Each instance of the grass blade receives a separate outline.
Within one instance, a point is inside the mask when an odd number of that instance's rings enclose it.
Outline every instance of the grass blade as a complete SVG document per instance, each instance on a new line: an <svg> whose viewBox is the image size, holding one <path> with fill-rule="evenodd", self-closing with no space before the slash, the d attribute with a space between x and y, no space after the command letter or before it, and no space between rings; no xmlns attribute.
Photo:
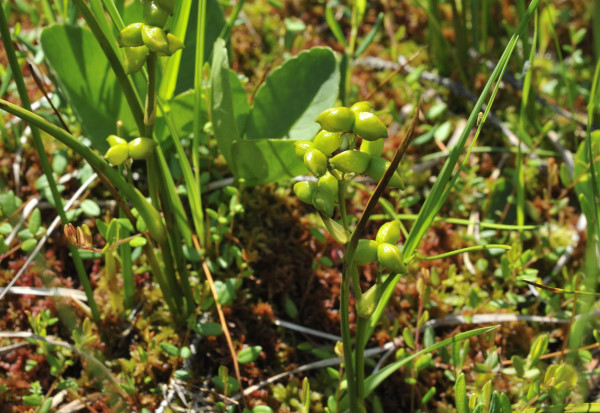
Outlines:
<svg viewBox="0 0 600 413"><path fill-rule="evenodd" d="M470 132L477 122L478 115L489 93L493 83L500 79L500 74L506 66L520 34L526 26L534 11L539 4L540 0L534 0L531 4L524 18L513 35L499 62L487 83L473 109L458 143L456 144L438 177L422 208L405 244L403 252L406 259L412 256L418 244L433 221L442 204L445 200L451 188L447 186L451 178L452 172L458 161Z"/></svg>

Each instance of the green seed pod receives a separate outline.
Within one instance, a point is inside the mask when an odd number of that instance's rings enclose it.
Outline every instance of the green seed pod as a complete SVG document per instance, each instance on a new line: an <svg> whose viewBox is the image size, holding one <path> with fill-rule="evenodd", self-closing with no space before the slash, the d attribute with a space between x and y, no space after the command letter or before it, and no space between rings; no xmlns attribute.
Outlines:
<svg viewBox="0 0 600 413"><path fill-rule="evenodd" d="M372 141L367 140L363 139L360 146L360 151L367 153L372 156L380 157L382 153L384 148L384 139L379 139Z"/></svg>
<svg viewBox="0 0 600 413"><path fill-rule="evenodd" d="M334 197L337 197L338 193L338 181L331 173L327 172L327 173L320 178L319 178L318 182L318 186L320 187L322 186L327 188L331 192Z"/></svg>
<svg viewBox="0 0 600 413"><path fill-rule="evenodd" d="M335 151L339 148L343 140L341 132L329 132L322 129L316 136L313 141L314 147L318 149L327 156L331 155Z"/></svg>
<svg viewBox="0 0 600 413"><path fill-rule="evenodd" d="M125 27L119 32L118 39L118 43L120 47L133 47L142 46L144 43L142 37L142 29L144 24L140 22L129 25Z"/></svg>
<svg viewBox="0 0 600 413"><path fill-rule="evenodd" d="M356 265L367 265L373 262L377 259L377 251L379 244L376 240L363 239L359 239L357 247L354 256L353 260Z"/></svg>
<svg viewBox="0 0 600 413"><path fill-rule="evenodd" d="M144 23L151 26L160 27L164 27L168 18L170 13L165 9L161 7L154 1L150 1L143 4L143 19Z"/></svg>
<svg viewBox="0 0 600 413"><path fill-rule="evenodd" d="M382 284L375 284L362 294L357 303L357 312L359 316L364 319L369 319L372 314L376 308L383 294L384 289Z"/></svg>
<svg viewBox="0 0 600 413"><path fill-rule="evenodd" d="M314 147L312 141L304 140L299 140L294 143L295 149L295 154L299 157L304 157L304 156L306 152Z"/></svg>
<svg viewBox="0 0 600 413"><path fill-rule="evenodd" d="M369 112L358 112L352 131L365 139L371 141L383 138L388 138L387 129L381 120L375 115Z"/></svg>
<svg viewBox="0 0 600 413"><path fill-rule="evenodd" d="M108 140L107 141L111 147L116 145L123 144L127 144L127 141L124 139L116 135L109 135L106 140Z"/></svg>
<svg viewBox="0 0 600 413"><path fill-rule="evenodd" d="M160 53L169 54L169 48L166 34L162 28L148 25L144 25L142 29L142 36L144 44L152 51Z"/></svg>
<svg viewBox="0 0 600 413"><path fill-rule="evenodd" d="M381 157L377 156L373 156L366 171L367 175L373 179L374 181L379 182L388 168L390 167L391 162ZM404 184L400 176L396 170L392 176L387 186L389 188L398 188L405 189Z"/></svg>
<svg viewBox="0 0 600 413"><path fill-rule="evenodd" d="M133 74L139 71L143 66L149 53L149 49L144 45L136 47L128 47L124 49L124 66L126 74Z"/></svg>
<svg viewBox="0 0 600 413"><path fill-rule="evenodd" d="M167 39L168 43L169 51L168 55L171 55L179 50L183 49L184 45L182 41L176 36L170 33L167 33Z"/></svg>
<svg viewBox="0 0 600 413"><path fill-rule="evenodd" d="M399 221L395 220L394 221L390 221L382 225L379 229L376 236L376 241L379 243L383 243L396 244L400 238L401 234L401 230Z"/></svg>
<svg viewBox="0 0 600 413"><path fill-rule="evenodd" d="M406 274L407 272L403 262L402 253L397 246L387 243L380 243L377 250L377 258L380 264L384 267L395 273Z"/></svg>
<svg viewBox="0 0 600 413"><path fill-rule="evenodd" d="M152 238L159 243L163 243L167 237L167 233L160 214L141 193L137 188L133 188L138 194L140 198L139 208L143 208L139 210L140 217L144 222Z"/></svg>
<svg viewBox="0 0 600 413"><path fill-rule="evenodd" d="M113 165L120 165L128 158L129 154L128 148L127 144L118 144L109 148L104 157L107 161Z"/></svg>
<svg viewBox="0 0 600 413"><path fill-rule="evenodd" d="M174 0L154 0L155 3L160 7L165 10L171 15L173 14L174 8Z"/></svg>
<svg viewBox="0 0 600 413"><path fill-rule="evenodd" d="M148 138L139 137L134 139L128 143L129 156L135 160L143 160L148 158L152 153L156 147L156 143L152 139Z"/></svg>
<svg viewBox="0 0 600 413"><path fill-rule="evenodd" d="M327 171L327 158L323 153L313 147L312 149L306 151L304 155L304 162L307 167L314 176L318 178L324 175Z"/></svg>
<svg viewBox="0 0 600 413"><path fill-rule="evenodd" d="M357 115L358 113L365 112L370 112L371 110L371 106L370 102L366 101L360 101L352 105L350 109Z"/></svg>
<svg viewBox="0 0 600 413"><path fill-rule="evenodd" d="M313 195L317 188L317 184L315 182L307 181L300 181L293 185L293 190L297 197L303 202L308 204L312 204Z"/></svg>
<svg viewBox="0 0 600 413"><path fill-rule="evenodd" d="M345 173L354 172L352 173L360 174L364 172L368 167L371 157L366 153L355 150L347 150L334 156L330 161L333 167Z"/></svg>
<svg viewBox="0 0 600 413"><path fill-rule="evenodd" d="M317 116L318 117L314 120L319 123L324 130L331 132L347 132L353 129L352 128L354 123L354 113L349 108L343 107L334 107L326 110Z"/></svg>
<svg viewBox="0 0 600 413"><path fill-rule="evenodd" d="M322 186L320 187L318 186L313 194L312 203L314 207L328 217L332 217L335 204L335 198L328 188Z"/></svg>

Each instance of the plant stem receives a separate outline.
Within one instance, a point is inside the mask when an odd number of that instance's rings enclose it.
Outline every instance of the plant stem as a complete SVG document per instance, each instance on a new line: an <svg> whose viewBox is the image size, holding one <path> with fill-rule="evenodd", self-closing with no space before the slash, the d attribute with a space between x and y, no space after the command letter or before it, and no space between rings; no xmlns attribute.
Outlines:
<svg viewBox="0 0 600 413"><path fill-rule="evenodd" d="M153 129L156 113L156 72L157 56L155 52L151 52L147 58L148 86L145 104L144 118L145 136L152 139L153 133Z"/></svg>
<svg viewBox="0 0 600 413"><path fill-rule="evenodd" d="M357 318L356 340L355 344L356 378L356 385L357 401L360 406L364 406L364 382L365 378L364 363L365 359L364 356L364 352L367 340L366 334L367 330L368 319L360 317Z"/></svg>
<svg viewBox="0 0 600 413"><path fill-rule="evenodd" d="M346 373L348 393L350 402L350 409L351 413L358 413L357 396L355 390L356 388L355 373L353 366L352 357L353 359L349 319L349 304L350 274L345 269L342 274L340 305L341 327L344 355L344 361ZM344 269L347 265L347 254L344 257Z"/></svg>
<svg viewBox="0 0 600 413"><path fill-rule="evenodd" d="M338 200L340 211L341 218L343 226L346 232L350 233L349 225L347 217L345 202L345 197L346 183L342 182L343 181L338 181Z"/></svg>

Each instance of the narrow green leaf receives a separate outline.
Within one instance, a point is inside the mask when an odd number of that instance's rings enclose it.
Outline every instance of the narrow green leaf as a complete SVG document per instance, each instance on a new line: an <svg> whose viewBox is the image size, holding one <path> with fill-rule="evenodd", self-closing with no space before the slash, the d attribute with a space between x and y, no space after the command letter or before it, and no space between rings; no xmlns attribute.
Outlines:
<svg viewBox="0 0 600 413"><path fill-rule="evenodd" d="M370 31L369 31L360 45L357 49L354 56L357 58L362 54L373 41L383 22L384 14L382 11L378 15L376 23L373 26Z"/></svg>
<svg viewBox="0 0 600 413"><path fill-rule="evenodd" d="M516 44L518 38L525 29L533 13L539 4L540 0L533 0L530 5L523 19L508 44L498 64L490 77L473 109L458 143L454 147L452 151L429 194L407 239L404 248L405 257L411 257L423 236L431 224L446 198L451 188L452 184L448 187L454 168L458 162L471 131L477 121L478 115L491 90L494 83L499 77L505 68ZM487 110L492 107L488 103Z"/></svg>
<svg viewBox="0 0 600 413"><path fill-rule="evenodd" d="M334 36L339 43L343 45L344 48L347 48L347 44L346 39L339 24L335 18L333 8L329 3L326 7L326 20Z"/></svg>
<svg viewBox="0 0 600 413"><path fill-rule="evenodd" d="M465 376L462 372L457 379L454 388L455 398L455 402L457 410L457 413L469 413L467 393L466 392L466 385Z"/></svg>

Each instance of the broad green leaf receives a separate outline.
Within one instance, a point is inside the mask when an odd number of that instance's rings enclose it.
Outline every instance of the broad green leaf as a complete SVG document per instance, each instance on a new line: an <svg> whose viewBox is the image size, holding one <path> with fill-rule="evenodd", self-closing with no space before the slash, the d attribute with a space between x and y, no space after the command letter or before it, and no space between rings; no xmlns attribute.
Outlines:
<svg viewBox="0 0 600 413"><path fill-rule="evenodd" d="M244 135L247 122L251 109L250 105L248 102L248 96L241 81L236 72L230 69L229 78L231 88L236 124L240 136Z"/></svg>
<svg viewBox="0 0 600 413"><path fill-rule="evenodd" d="M309 173L301 159L296 156L294 149L293 141L287 140L273 140L263 139L261 140L240 140L233 143L231 157L236 167L237 177L245 179L246 185L259 185L290 178L299 175Z"/></svg>
<svg viewBox="0 0 600 413"><path fill-rule="evenodd" d="M335 57L330 48L316 47L306 51L302 52L287 61L269 75L256 94L247 127L246 133L247 139L312 139L319 130L319 126L314 120L321 112L334 104L338 95L339 85L339 72Z"/></svg>
<svg viewBox="0 0 600 413"><path fill-rule="evenodd" d="M232 91L230 83L229 67L227 53L224 40L218 39L215 43L211 71L211 115L214 131L219 149L227 161L229 166L236 175L236 165L233 161L232 156L232 147L234 142L239 139L239 135L236 125L234 112Z"/></svg>
<svg viewBox="0 0 600 413"><path fill-rule="evenodd" d="M116 120L123 120L126 129L131 130L137 128L120 87L103 52L91 32L87 29L79 27L66 25L54 25L43 29L40 40L45 55L56 76L60 90L65 94L86 135L91 139L93 147L103 152L109 147L105 139L108 135L116 133Z"/></svg>

